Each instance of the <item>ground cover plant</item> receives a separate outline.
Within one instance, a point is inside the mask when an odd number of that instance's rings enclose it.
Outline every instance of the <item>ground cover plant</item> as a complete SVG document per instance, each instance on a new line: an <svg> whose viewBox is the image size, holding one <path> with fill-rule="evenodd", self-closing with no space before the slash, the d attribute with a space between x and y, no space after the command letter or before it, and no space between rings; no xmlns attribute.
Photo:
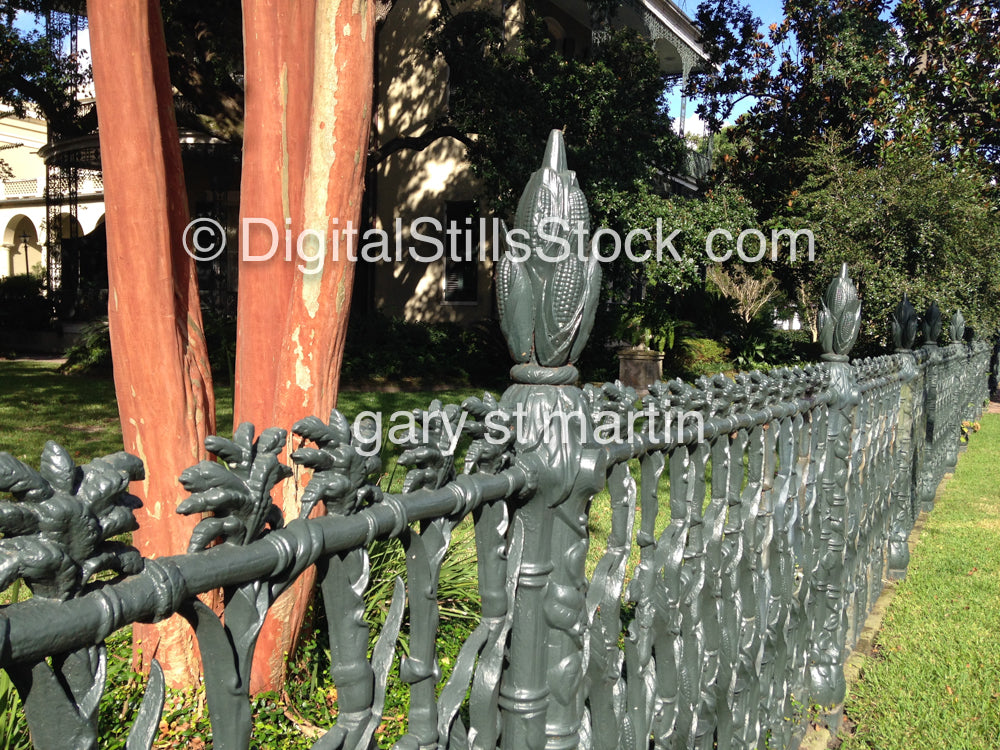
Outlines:
<svg viewBox="0 0 1000 750"><path fill-rule="evenodd" d="M927 750L975 750L997 746L1000 735L1000 653L996 646L1000 623L1000 494L996 479L996 464L1000 449L1000 415L983 415L981 429L970 441L953 477L946 480L913 550L906 579L898 587L876 640L874 653L863 665L861 680L852 688L846 706L846 714L855 726L844 747L850 750L866 750L917 747Z"/></svg>

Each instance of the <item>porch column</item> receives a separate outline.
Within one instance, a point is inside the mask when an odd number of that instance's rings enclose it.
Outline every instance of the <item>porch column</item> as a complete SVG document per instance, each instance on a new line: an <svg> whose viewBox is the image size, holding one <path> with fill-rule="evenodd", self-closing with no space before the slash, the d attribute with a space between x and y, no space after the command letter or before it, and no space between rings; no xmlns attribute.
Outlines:
<svg viewBox="0 0 1000 750"><path fill-rule="evenodd" d="M17 251L15 245L5 242L2 246L3 251L0 255L0 277L7 277L13 275L13 258Z"/></svg>

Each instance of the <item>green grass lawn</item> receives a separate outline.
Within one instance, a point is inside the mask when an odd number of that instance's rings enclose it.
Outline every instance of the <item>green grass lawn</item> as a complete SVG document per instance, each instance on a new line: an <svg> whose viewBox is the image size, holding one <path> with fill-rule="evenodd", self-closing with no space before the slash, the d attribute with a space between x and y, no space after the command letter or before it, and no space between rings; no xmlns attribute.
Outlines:
<svg viewBox="0 0 1000 750"><path fill-rule="evenodd" d="M924 750L982 750L1000 747L1000 509L1000 415L984 415L981 431L971 437L969 450L961 456L954 476L945 481L913 552L907 577L899 586L876 639L875 654L864 663L861 681L852 688L845 711L856 727L843 746L852 750L893 750L909 748Z"/></svg>
<svg viewBox="0 0 1000 750"><path fill-rule="evenodd" d="M40 454L46 440L52 439L64 446L78 463L84 463L96 457L122 450L122 439L113 382L110 377L68 376L57 373L57 363L25 360L0 361L0 449L33 466L37 466ZM433 398L446 403L460 403L469 396L482 396L482 390L469 388L455 391L382 393L370 392L341 392L337 406L350 420L366 409L384 414L384 428L389 429L391 415L397 412L427 408ZM218 433L231 436L233 414L233 392L230 386L215 386ZM393 490L398 490L402 481L402 472L393 472L397 450L385 444L383 470L392 478ZM269 425L257 425L258 432Z"/></svg>
<svg viewBox="0 0 1000 750"><path fill-rule="evenodd" d="M0 361L0 449L35 467L46 439L54 439L65 447L78 463L123 449L113 384L109 378L70 377L57 374L55 362Z"/></svg>
<svg viewBox="0 0 1000 750"><path fill-rule="evenodd" d="M58 373L56 362L21 361L0 361L0 451L5 451L36 468L45 441L51 439L65 446L78 464L123 449L113 382L109 377L66 376ZM393 413L427 408L433 399L459 404L468 396L482 396L482 390L470 388L437 392L399 392L395 393L346 391L339 394L338 407L350 420L366 409L383 414L383 474L379 484L389 491L400 492L406 469L395 465L399 450L385 439ZM611 524L610 499L606 489L594 499L590 523L592 541L587 570L592 572L605 547ZM229 435L233 417L233 396L231 386L216 386L217 418L220 433ZM638 550L633 546L634 560L630 560L630 571L636 565ZM668 482L665 475L661 481L664 498ZM658 533L669 519L659 518ZM633 462L633 475L638 479L638 462Z"/></svg>

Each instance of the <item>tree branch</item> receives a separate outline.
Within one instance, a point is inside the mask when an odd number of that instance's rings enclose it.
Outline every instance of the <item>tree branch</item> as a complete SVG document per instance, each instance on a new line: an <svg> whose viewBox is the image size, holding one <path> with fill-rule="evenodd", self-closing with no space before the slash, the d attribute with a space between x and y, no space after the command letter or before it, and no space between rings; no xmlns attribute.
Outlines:
<svg viewBox="0 0 1000 750"><path fill-rule="evenodd" d="M24 98L34 103L39 109L47 120L51 121L59 119L62 108L58 102L49 93L44 87L20 75L14 75L10 87L19 91Z"/></svg>
<svg viewBox="0 0 1000 750"><path fill-rule="evenodd" d="M401 136L390 140L381 147L369 152L367 164L369 171L377 166L388 157L402 150L409 150L422 151L439 139L449 137L454 138L469 148L475 143L469 135L450 125L439 125L431 128L419 136Z"/></svg>

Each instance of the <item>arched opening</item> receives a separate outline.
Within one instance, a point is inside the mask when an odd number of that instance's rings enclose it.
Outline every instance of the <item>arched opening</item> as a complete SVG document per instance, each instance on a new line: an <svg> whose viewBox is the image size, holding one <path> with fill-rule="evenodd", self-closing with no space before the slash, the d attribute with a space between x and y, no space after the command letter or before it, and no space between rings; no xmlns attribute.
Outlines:
<svg viewBox="0 0 1000 750"><path fill-rule="evenodd" d="M83 234L81 225L77 218L73 215L69 213L63 213L58 215L53 227L54 235L63 240L73 239L79 237Z"/></svg>
<svg viewBox="0 0 1000 750"><path fill-rule="evenodd" d="M25 275L33 273L37 275L44 273L44 257L38 231L32 220L24 214L17 214L8 222L3 235L3 253L0 259L0 276Z"/></svg>
<svg viewBox="0 0 1000 750"><path fill-rule="evenodd" d="M53 228L59 238L60 263L58 285L52 284L59 317L67 319L87 320L107 313L108 286L106 227L103 216L93 231L84 235L78 219L70 214L65 213L58 216L58 226Z"/></svg>

